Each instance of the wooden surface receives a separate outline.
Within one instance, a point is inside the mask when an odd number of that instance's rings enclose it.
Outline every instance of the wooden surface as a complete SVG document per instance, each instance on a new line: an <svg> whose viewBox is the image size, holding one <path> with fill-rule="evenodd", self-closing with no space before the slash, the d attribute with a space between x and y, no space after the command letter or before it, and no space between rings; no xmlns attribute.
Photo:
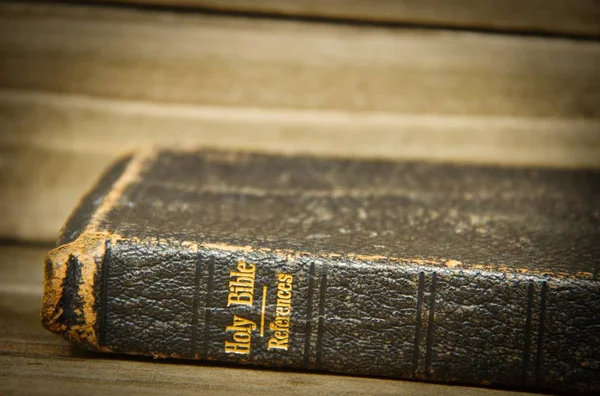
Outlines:
<svg viewBox="0 0 600 396"><path fill-rule="evenodd" d="M589 0L434 0L421 1L401 0L322 0L318 1L302 0L289 1L281 0L177 0L173 1L159 0L108 0L117 3L130 3L148 5L163 5L173 7L199 8L229 12L239 12L314 18L322 18L377 22L383 22L438 27L450 27L507 31L518 31L579 35L596 37L600 35L600 5L597 1Z"/></svg>
<svg viewBox="0 0 600 396"><path fill-rule="evenodd" d="M385 379L345 376L293 371L279 371L213 364L202 364L177 361L157 361L124 356L97 354L71 349L63 339L41 328L39 312L41 303L43 254L52 247L19 246L0 245L0 353L0 396L17 395L155 395L229 394L242 392L247 395L276 394L351 395L369 394L390 395L411 395L418 394L441 395L494 396L515 395L519 393L478 388L440 385Z"/></svg>
<svg viewBox="0 0 600 396"><path fill-rule="evenodd" d="M10 3L2 6L0 43L1 59L0 88L150 102L199 106L258 108L281 111L288 109L375 113L421 116L541 117L594 119L600 117L600 44L587 41L479 34L475 33L318 24L264 19L260 20L199 14L187 14L93 7Z"/></svg>
<svg viewBox="0 0 600 396"><path fill-rule="evenodd" d="M51 242L76 201L116 156L145 144L172 147L204 146L235 149L402 159L562 167L600 167L600 42L551 38L333 24L106 7L2 3L0 7L0 203L0 238Z"/></svg>

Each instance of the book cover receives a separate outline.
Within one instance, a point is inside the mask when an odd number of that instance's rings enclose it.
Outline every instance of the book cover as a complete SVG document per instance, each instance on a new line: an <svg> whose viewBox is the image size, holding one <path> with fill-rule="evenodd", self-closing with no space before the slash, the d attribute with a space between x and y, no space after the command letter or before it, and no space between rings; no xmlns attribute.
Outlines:
<svg viewBox="0 0 600 396"><path fill-rule="evenodd" d="M600 288L597 277L600 254L600 171L480 167L464 165L202 151L145 151L124 158L114 164L79 204L62 229L56 247L46 257L42 321L45 327L78 345L93 350L168 358L195 359L457 383L571 392L600 392Z"/></svg>

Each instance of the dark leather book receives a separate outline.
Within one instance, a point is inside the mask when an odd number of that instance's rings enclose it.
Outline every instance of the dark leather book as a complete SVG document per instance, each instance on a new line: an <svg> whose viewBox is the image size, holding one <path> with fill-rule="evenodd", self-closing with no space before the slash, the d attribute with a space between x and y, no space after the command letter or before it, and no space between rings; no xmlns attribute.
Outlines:
<svg viewBox="0 0 600 396"><path fill-rule="evenodd" d="M188 359L197 359L445 382L570 392L600 392L600 288L597 277L600 258L600 171L479 167L462 165L214 152L147 152L120 159L81 201L62 230L57 245L45 260L45 288L42 312L43 326L84 347L100 351Z"/></svg>

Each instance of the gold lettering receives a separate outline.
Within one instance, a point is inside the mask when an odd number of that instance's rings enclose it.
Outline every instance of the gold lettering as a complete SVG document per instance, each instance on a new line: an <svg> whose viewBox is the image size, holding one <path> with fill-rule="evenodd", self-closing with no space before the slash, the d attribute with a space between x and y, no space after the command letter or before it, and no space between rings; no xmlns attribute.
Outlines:
<svg viewBox="0 0 600 396"><path fill-rule="evenodd" d="M230 327L232 331L236 331L244 327L250 327L251 331L256 329L256 324L252 321L236 315L234 315L234 319L233 324L232 326L228 326L226 330L226 331L230 331Z"/></svg>
<svg viewBox="0 0 600 396"><path fill-rule="evenodd" d="M256 267L254 264L250 264L243 261L239 261L237 267L237 271L230 271L230 278L234 278L229 281L229 291L227 303L228 307L232 305L243 305L252 306L253 302Z"/></svg>
<svg viewBox="0 0 600 396"><path fill-rule="evenodd" d="M290 334L289 330L291 323L290 317L292 312L291 304L292 296L292 288L293 276L289 274L284 274L280 273L277 278L279 282L277 286L277 295L276 316L274 320L270 323L269 328L273 332L273 336L269 338L267 349L271 350L275 349L288 350L289 346L289 340Z"/></svg>
<svg viewBox="0 0 600 396"><path fill-rule="evenodd" d="M225 353L242 354L250 354L251 348L251 332L256 329L256 325L253 321L234 315L232 326L226 326L226 332L233 332L232 341L225 341Z"/></svg>
<svg viewBox="0 0 600 396"><path fill-rule="evenodd" d="M238 344L240 343L226 341L225 344L225 353L242 354L249 354L250 352L250 344Z"/></svg>
<svg viewBox="0 0 600 396"><path fill-rule="evenodd" d="M236 305L243 305L252 306L253 302L256 270L256 266L239 260L235 270L230 271L229 276L227 306ZM232 325L226 327L226 332L232 332L232 339L225 341L224 347L225 353L240 354L250 354L251 350L252 331L256 329L256 324L252 321L236 315L234 315Z"/></svg>
<svg viewBox="0 0 600 396"><path fill-rule="evenodd" d="M278 306L277 305L276 310L277 315L285 316L290 315L291 311L290 308L283 306Z"/></svg>
<svg viewBox="0 0 600 396"><path fill-rule="evenodd" d="M277 306L280 307L291 307L290 299L277 299Z"/></svg>
<svg viewBox="0 0 600 396"><path fill-rule="evenodd" d="M251 337L248 333L237 332L233 334L233 340L238 343L242 343L247 344L245 343L250 343Z"/></svg>
<svg viewBox="0 0 600 396"><path fill-rule="evenodd" d="M279 328L279 326L274 322L272 322L269 326L270 329L274 331L278 330Z"/></svg>
<svg viewBox="0 0 600 396"><path fill-rule="evenodd" d="M253 301L253 297L251 293L244 292L238 293L233 292L228 294L228 302L227 306L229 306L233 304L242 305L247 305L251 306Z"/></svg>
<svg viewBox="0 0 600 396"><path fill-rule="evenodd" d="M291 276L293 275L280 273L279 275L278 273L278 280L281 282L287 283L291 284L293 277Z"/></svg>
<svg viewBox="0 0 600 396"><path fill-rule="evenodd" d="M286 340L281 340L274 338L270 338L268 342L268 350L278 349L287 350L288 348L288 344Z"/></svg>
<svg viewBox="0 0 600 396"><path fill-rule="evenodd" d="M287 318L277 317L273 323L280 328L282 327L286 328L289 327L289 319Z"/></svg>

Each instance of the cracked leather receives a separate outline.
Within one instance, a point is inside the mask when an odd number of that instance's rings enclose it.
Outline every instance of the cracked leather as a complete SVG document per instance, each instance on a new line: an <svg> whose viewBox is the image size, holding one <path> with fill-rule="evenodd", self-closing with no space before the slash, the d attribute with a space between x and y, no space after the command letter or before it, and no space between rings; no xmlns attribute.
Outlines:
<svg viewBox="0 0 600 396"><path fill-rule="evenodd" d="M98 346L115 352L309 369L435 381L571 392L600 392L600 288L597 277L600 254L600 175L598 171L500 168L457 165L210 152L160 152L149 161L102 218L98 229L119 238L106 240L106 251L98 266L94 288ZM94 212L132 160L127 157L115 165L81 203L61 233L60 246L80 238ZM282 273L294 276L288 350L266 349L277 307L277 275ZM240 260L257 266L252 305L227 306L230 275ZM251 352L246 355L225 353L224 343L233 337L225 328L232 325L233 314L257 324L251 335ZM81 278L75 257L70 262L61 303L65 312L75 312L83 306L76 291ZM264 312L265 334L260 337L263 286L267 286ZM77 315L64 314L65 326L77 325Z"/></svg>

